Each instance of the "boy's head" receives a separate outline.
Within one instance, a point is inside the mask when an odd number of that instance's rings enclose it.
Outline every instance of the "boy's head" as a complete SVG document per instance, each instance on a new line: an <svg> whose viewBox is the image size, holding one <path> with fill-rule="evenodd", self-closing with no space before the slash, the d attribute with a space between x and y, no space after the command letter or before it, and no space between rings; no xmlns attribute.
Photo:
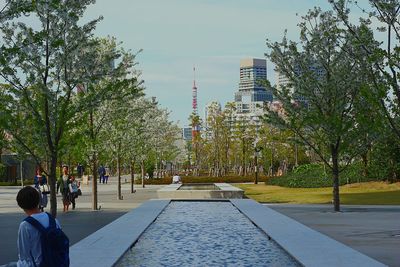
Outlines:
<svg viewBox="0 0 400 267"><path fill-rule="evenodd" d="M37 208L38 208L40 199L39 193L37 190L30 186L26 186L20 190L17 195L16 199L19 206L24 210L31 210Z"/></svg>

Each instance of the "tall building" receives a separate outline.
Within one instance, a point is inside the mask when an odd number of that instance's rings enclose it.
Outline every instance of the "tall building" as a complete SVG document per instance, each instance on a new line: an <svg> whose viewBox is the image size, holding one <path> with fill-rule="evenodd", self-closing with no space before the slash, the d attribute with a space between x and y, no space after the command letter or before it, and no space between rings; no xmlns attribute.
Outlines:
<svg viewBox="0 0 400 267"><path fill-rule="evenodd" d="M249 59L244 59L240 61L240 75L239 86L238 90L235 94L235 101L236 109L238 113L256 113L263 109L264 102L268 101L269 102L273 101L273 96L272 91L268 89L262 85L262 81L267 79L267 74L266 59L259 59L251 58Z"/></svg>
<svg viewBox="0 0 400 267"><path fill-rule="evenodd" d="M307 99L302 95L292 86L291 86L289 78L287 78L285 74L278 72L280 71L275 70L276 86L277 90L279 91L283 89L284 87L289 90L289 92L293 98L293 100L298 101L307 102ZM314 63L307 67L302 70L300 66L295 65L294 68L294 72L297 76L301 76L304 72L314 75L315 79L320 80L318 79L323 79L323 78L325 74L325 70L320 66L316 63Z"/></svg>
<svg viewBox="0 0 400 267"><path fill-rule="evenodd" d="M191 141L192 139L192 128L190 127L186 127L182 128L182 139L186 141Z"/></svg>
<svg viewBox="0 0 400 267"><path fill-rule="evenodd" d="M265 59L259 59L252 58L248 59L244 59L240 61L240 77L238 90L235 94L235 106L236 110L235 119L238 120L252 121L258 125L261 123L260 119L265 113L264 108L265 104L273 101L273 95L271 90L263 86L262 82L267 79L267 68Z"/></svg>

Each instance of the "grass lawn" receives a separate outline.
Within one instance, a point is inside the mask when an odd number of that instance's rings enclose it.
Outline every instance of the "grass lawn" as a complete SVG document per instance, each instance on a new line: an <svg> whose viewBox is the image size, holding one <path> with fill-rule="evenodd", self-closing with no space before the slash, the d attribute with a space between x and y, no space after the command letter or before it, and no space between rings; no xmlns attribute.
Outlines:
<svg viewBox="0 0 400 267"><path fill-rule="evenodd" d="M259 202L278 203L312 204L322 204L331 203L332 199L332 188L290 188L261 184L256 185L252 184L236 184L234 185L244 190L247 197L251 198ZM368 205L400 205L400 183L389 184L382 182L368 182L364 183L352 184L340 187L340 196L341 204Z"/></svg>

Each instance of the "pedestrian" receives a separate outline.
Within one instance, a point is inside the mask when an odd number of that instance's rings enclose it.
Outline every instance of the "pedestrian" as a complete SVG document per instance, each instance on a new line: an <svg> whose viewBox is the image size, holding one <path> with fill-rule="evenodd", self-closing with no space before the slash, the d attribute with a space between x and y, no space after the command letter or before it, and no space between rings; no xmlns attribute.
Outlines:
<svg viewBox="0 0 400 267"><path fill-rule="evenodd" d="M62 231L59 222L49 214L39 210L39 204L40 198L37 190L30 186L26 186L19 191L16 198L18 204L24 211L28 217L23 220L20 224L18 232L18 239L17 243L18 247L18 259L17 266L26 266L30 267L37 266L56 266L65 267L69 266L69 241L67 236Z"/></svg>
<svg viewBox="0 0 400 267"><path fill-rule="evenodd" d="M45 175L41 172L39 168L38 168L36 172L36 174L34 178L34 185L36 189L39 193L40 197L39 208L43 212L45 207L46 209L48 202L48 195L50 192L47 182L47 179Z"/></svg>
<svg viewBox="0 0 400 267"><path fill-rule="evenodd" d="M64 166L63 169L63 173L58 180L58 182L60 186L60 190L62 195L63 207L63 211L66 212L68 211L70 203L70 191L69 189L70 177L68 173L68 171L69 171L67 166Z"/></svg>
<svg viewBox="0 0 400 267"><path fill-rule="evenodd" d="M76 204L76 198L78 198L79 192L80 183L77 181L76 180L74 176L72 176L70 177L69 188L69 200L72 204L72 208L74 211Z"/></svg>
<svg viewBox="0 0 400 267"><path fill-rule="evenodd" d="M104 178L106 185L108 183L108 179L110 175L110 168L108 167L105 168L105 173Z"/></svg>
<svg viewBox="0 0 400 267"><path fill-rule="evenodd" d="M82 178L82 177L84 173L84 168L79 162L76 169L77 169L77 174L79 179Z"/></svg>
<svg viewBox="0 0 400 267"><path fill-rule="evenodd" d="M172 183L175 184L181 183L181 177L177 174L179 173L175 173L172 179Z"/></svg>
<svg viewBox="0 0 400 267"><path fill-rule="evenodd" d="M99 176L99 183L104 183L105 169L103 165L101 164L98 170Z"/></svg>
<svg viewBox="0 0 400 267"><path fill-rule="evenodd" d="M38 168L36 171L36 175L34 177L34 187L37 189L39 189L41 184L43 184L43 180L46 179L41 173L40 169ZM47 184L47 181L46 182Z"/></svg>

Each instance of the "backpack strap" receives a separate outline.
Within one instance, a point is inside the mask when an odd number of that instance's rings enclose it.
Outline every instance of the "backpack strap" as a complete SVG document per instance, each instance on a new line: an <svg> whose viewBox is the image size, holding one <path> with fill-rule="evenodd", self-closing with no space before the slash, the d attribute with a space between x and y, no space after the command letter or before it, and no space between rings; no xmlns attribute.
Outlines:
<svg viewBox="0 0 400 267"><path fill-rule="evenodd" d="M44 233L46 230L41 223L32 217L30 215L23 220L29 223L42 233ZM56 228L56 223L54 218L47 212L45 213L48 215L49 223L49 228Z"/></svg>
<svg viewBox="0 0 400 267"><path fill-rule="evenodd" d="M56 228L56 222L52 215L47 212L45 213L48 215L49 223L49 228Z"/></svg>
<svg viewBox="0 0 400 267"><path fill-rule="evenodd" d="M36 228L39 232L44 233L45 231L45 229L42 224L32 217L30 215L23 220L29 223Z"/></svg>

